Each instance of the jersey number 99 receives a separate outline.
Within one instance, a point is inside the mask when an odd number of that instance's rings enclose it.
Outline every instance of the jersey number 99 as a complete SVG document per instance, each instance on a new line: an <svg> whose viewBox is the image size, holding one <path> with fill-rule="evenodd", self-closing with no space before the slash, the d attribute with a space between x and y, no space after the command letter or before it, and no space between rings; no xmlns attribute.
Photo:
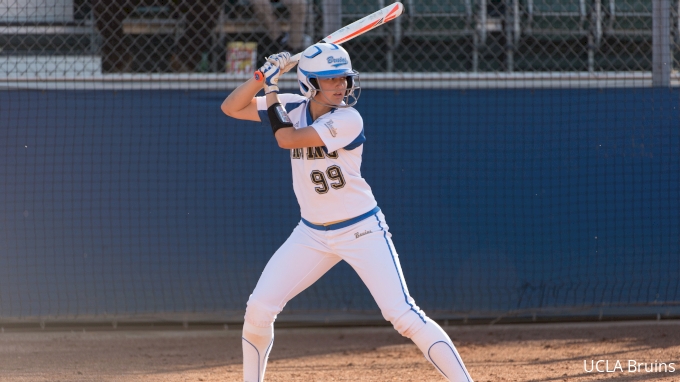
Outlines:
<svg viewBox="0 0 680 382"><path fill-rule="evenodd" d="M320 194L326 194L329 190L329 185L328 181L326 180L326 176L331 180L336 182L329 184L333 189L340 189L344 187L346 183L341 171L340 167L336 165L331 165L333 166L328 167L324 175L323 171L316 170L312 171L310 175L311 181L319 187L315 187L315 191Z"/></svg>

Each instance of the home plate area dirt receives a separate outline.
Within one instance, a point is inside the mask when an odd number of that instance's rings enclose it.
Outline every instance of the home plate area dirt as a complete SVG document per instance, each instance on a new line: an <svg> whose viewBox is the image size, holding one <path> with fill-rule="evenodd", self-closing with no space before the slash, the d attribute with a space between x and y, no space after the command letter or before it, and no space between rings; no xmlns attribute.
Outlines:
<svg viewBox="0 0 680 382"><path fill-rule="evenodd" d="M662 320L597 323L488 325L451 326L445 327L458 349L475 382L522 381L680 381L680 321ZM149 382L202 381L242 381L240 328L157 329L153 328L100 329L71 327L32 330L4 328L0 336L0 380L23 382L100 381ZM265 381L305 381L445 381L417 348L390 327L334 328L276 328L274 345L266 372Z"/></svg>

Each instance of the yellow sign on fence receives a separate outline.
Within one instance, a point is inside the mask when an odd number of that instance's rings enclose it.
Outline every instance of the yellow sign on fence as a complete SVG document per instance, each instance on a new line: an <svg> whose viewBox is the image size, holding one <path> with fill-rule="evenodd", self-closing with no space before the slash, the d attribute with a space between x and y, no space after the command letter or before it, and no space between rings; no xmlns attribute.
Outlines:
<svg viewBox="0 0 680 382"><path fill-rule="evenodd" d="M257 53L257 43L253 42L242 42L238 41L236 42L229 42L227 45L227 49L226 72L236 74L253 73L256 69L255 69Z"/></svg>

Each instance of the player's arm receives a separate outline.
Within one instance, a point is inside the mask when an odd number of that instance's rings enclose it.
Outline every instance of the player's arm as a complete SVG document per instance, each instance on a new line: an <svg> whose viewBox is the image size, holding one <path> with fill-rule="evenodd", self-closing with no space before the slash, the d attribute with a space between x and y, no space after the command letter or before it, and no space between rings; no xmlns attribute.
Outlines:
<svg viewBox="0 0 680 382"><path fill-rule="evenodd" d="M247 120L259 122L261 120L258 114L257 106L255 97L259 91L263 89L263 83L252 78L247 81L235 89L223 102L220 109L227 115L234 118L242 120Z"/></svg>
<svg viewBox="0 0 680 382"><path fill-rule="evenodd" d="M280 148L289 149L323 146L325 145L314 128L308 126L298 129L296 129L291 126L286 126L275 129L274 135ZM271 93L267 94L266 98L268 111L273 106L280 103L278 95L275 91ZM283 122L278 115L273 115L269 118L275 123L279 123Z"/></svg>
<svg viewBox="0 0 680 382"><path fill-rule="evenodd" d="M286 111L281 104L278 94L279 91L278 82L280 75L291 69L296 63L291 61L290 54L286 52L284 52L270 56L265 64L260 69L260 73L264 78L264 89L266 96L267 115L272 127L273 132L280 147L286 149L309 147L323 146L324 144L316 131L310 127L295 129Z"/></svg>

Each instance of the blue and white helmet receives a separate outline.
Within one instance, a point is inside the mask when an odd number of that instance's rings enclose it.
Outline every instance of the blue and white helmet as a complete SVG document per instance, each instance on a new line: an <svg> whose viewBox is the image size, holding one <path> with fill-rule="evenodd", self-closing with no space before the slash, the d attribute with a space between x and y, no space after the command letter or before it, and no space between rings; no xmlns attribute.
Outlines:
<svg viewBox="0 0 680 382"><path fill-rule="evenodd" d="M297 74L302 95L312 100L319 90L318 78L324 79L335 78L343 76L347 76L347 89L343 100L344 104L339 107L349 107L354 106L357 102L361 91L358 72L352 69L351 62L348 52L340 46L329 43L318 43L309 47L302 52L300 59L298 63ZM339 105L329 105L328 106L336 107Z"/></svg>

